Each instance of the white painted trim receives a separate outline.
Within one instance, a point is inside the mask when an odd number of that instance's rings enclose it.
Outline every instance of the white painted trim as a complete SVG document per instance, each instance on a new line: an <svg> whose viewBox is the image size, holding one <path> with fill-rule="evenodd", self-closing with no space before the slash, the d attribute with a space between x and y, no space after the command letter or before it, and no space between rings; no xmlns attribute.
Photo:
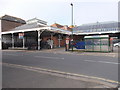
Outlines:
<svg viewBox="0 0 120 90"><path fill-rule="evenodd" d="M105 38L109 38L109 35L96 35L92 36L86 36L84 37L85 39L90 38L100 38L104 37Z"/></svg>
<svg viewBox="0 0 120 90"><path fill-rule="evenodd" d="M45 29L52 32L66 34L70 35L73 33L71 31L65 30L58 28L47 26L45 27L35 28L29 29L17 30L13 31L1 32L1 34L6 34L15 33L24 32L33 31L37 31ZM96 34L101 34L114 33L119 33L120 31L105 31L107 32L103 31L105 32L95 32L81 33L83 32L75 33L75 32L72 34L79 35L83 35Z"/></svg>
<svg viewBox="0 0 120 90"><path fill-rule="evenodd" d="M41 28L36 28L28 29L18 30L12 31L2 32L2 34L6 34L13 33L24 32L33 31L37 31L35 30L39 31L37 30L49 29L49 27L39 27Z"/></svg>
<svg viewBox="0 0 120 90"><path fill-rule="evenodd" d="M74 33L72 34L79 35L83 35L96 34L101 34L114 33L119 33L120 31L108 31L104 32L95 32L83 33Z"/></svg>
<svg viewBox="0 0 120 90"><path fill-rule="evenodd" d="M48 26L46 27L35 28L29 29L18 30L12 31L2 32L2 34L16 33L21 32L35 31L37 31L45 29L52 32L60 33L67 34L71 34L71 32L66 30L61 29Z"/></svg>

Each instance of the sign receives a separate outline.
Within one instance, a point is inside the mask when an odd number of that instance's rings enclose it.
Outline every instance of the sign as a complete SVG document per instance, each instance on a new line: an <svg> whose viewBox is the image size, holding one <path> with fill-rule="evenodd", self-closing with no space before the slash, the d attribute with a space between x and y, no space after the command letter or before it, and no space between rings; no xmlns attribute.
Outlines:
<svg viewBox="0 0 120 90"><path fill-rule="evenodd" d="M69 37L67 37L66 40L66 44L69 44Z"/></svg>
<svg viewBox="0 0 120 90"><path fill-rule="evenodd" d="M19 33L19 39L23 39L24 37L24 33Z"/></svg>
<svg viewBox="0 0 120 90"><path fill-rule="evenodd" d="M112 39L114 38L110 38L110 41L114 40Z"/></svg>

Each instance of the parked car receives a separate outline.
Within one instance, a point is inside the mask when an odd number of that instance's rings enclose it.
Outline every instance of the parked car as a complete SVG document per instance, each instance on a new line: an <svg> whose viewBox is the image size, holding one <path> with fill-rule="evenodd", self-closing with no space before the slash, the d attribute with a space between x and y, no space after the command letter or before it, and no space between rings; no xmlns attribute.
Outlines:
<svg viewBox="0 0 120 90"><path fill-rule="evenodd" d="M113 44L114 47L120 47L120 42Z"/></svg>

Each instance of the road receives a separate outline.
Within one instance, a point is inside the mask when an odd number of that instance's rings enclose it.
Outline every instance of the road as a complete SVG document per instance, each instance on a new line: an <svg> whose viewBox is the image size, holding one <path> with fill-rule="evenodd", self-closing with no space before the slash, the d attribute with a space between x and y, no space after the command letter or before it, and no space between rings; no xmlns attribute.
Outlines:
<svg viewBox="0 0 120 90"><path fill-rule="evenodd" d="M101 87L104 88L105 86L101 84L88 82L79 80L69 79L71 78L66 78L58 76L42 73L30 70L29 70L18 68L7 66L3 66L3 76L2 80L3 78L2 87L5 88L92 88L96 87L97 88Z"/></svg>
<svg viewBox="0 0 120 90"><path fill-rule="evenodd" d="M118 67L119 63L118 62L118 58L116 57L101 56L89 55L83 55L65 54L41 52L33 52L15 51L3 51L2 53L3 57L2 62L5 63L15 64L20 65L36 67L47 69L60 71L73 73L85 75L90 76L102 78L108 79L116 81L118 81Z"/></svg>

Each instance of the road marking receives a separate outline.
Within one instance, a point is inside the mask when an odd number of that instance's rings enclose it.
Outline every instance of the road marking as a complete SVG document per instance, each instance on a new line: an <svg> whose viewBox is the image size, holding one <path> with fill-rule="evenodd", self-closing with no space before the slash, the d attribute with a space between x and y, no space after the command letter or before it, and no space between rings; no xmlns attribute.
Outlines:
<svg viewBox="0 0 120 90"><path fill-rule="evenodd" d="M6 54L5 55L15 56L19 56L21 55L11 54Z"/></svg>
<svg viewBox="0 0 120 90"><path fill-rule="evenodd" d="M112 62L100 61L89 60L85 60L83 61L92 62L96 62L103 63L114 64L118 64L116 65L120 64L120 63Z"/></svg>
<svg viewBox="0 0 120 90"><path fill-rule="evenodd" d="M107 85L107 82L110 83L113 85L113 84L117 84L117 85L120 84L120 82L117 81L106 79L105 78L94 77L94 76L87 76L87 75L83 75L83 74L69 73L69 72L63 72L64 71L50 70L50 69L39 68L39 67L25 66L26 65L10 64L10 63L0 63L1 64L7 66L15 67L15 68L22 68L22 69L32 70L32 71L37 71L37 72L40 72L43 71L43 72L47 72L52 74L60 74L60 75L64 75L68 77L69 76L72 77L73 76L73 77L78 77L79 78L81 77L81 78L84 78L90 80L90 81L93 80L94 81L94 80L97 80L96 82L99 82L100 83L100 81L102 81L101 83L103 84L103 83ZM103 82L103 81L105 81ZM78 79L79 80L79 79ZM91 80L90 80L91 79ZM98 80L99 80L99 81ZM105 82L105 83L104 82Z"/></svg>
<svg viewBox="0 0 120 90"><path fill-rule="evenodd" d="M65 59L63 58L55 57L51 57L41 56L33 56L39 58L43 58L54 59Z"/></svg>

